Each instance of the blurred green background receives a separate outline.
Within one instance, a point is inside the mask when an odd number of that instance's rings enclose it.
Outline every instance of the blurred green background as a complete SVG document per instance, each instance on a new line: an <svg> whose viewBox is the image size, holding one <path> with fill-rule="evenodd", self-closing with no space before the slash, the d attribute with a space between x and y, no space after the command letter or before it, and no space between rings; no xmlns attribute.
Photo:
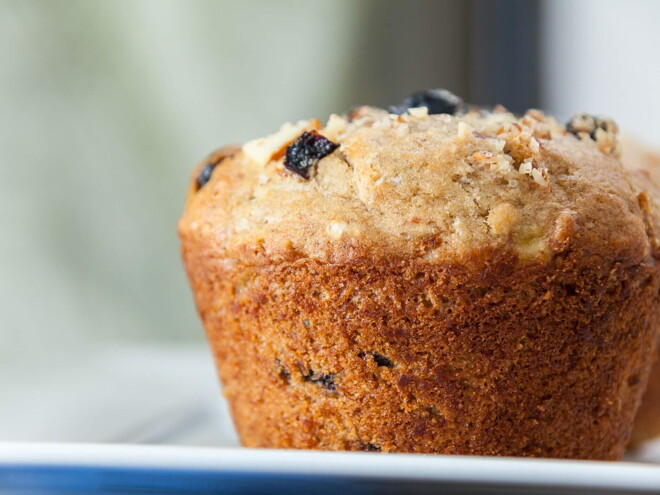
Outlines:
<svg viewBox="0 0 660 495"><path fill-rule="evenodd" d="M283 122L341 112L362 103L385 105L400 101L411 91L428 87L446 87L477 103L505 103L515 110L543 105L563 118L577 110L609 114L650 143L657 143L660 67L654 48L660 41L654 22L660 15L660 3L650 1L498 1L292 0L282 1L138 0L36 1L0 0L0 307L0 361L8 362L76 352L118 341L203 340L179 257L176 228L191 167L212 149L272 132Z"/></svg>

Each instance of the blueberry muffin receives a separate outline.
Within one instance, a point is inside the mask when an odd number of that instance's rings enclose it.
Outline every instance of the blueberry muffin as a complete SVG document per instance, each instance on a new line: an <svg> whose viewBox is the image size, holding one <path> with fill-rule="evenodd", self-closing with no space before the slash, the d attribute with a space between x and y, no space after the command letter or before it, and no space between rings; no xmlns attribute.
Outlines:
<svg viewBox="0 0 660 495"><path fill-rule="evenodd" d="M630 446L634 447L645 441L660 436L660 364L657 360L652 369L647 388L643 396L642 403L636 416L630 442ZM632 138L628 137L622 141L622 160L625 165L640 175L640 180L646 183L647 189L656 189L660 181L660 155L648 149L643 145ZM652 201L660 196L657 192L652 197Z"/></svg>
<svg viewBox="0 0 660 495"><path fill-rule="evenodd" d="M325 125L315 119L285 125L273 135L218 151L196 169L179 229L184 263L238 432L245 447L259 447L605 459L621 457L652 365L657 337L659 276L656 208L645 185L621 165L616 126L610 121L580 115L563 127L536 109L518 117L499 107L487 110L469 107L449 92L433 90L419 93L389 110L361 106L347 116L332 115Z"/></svg>

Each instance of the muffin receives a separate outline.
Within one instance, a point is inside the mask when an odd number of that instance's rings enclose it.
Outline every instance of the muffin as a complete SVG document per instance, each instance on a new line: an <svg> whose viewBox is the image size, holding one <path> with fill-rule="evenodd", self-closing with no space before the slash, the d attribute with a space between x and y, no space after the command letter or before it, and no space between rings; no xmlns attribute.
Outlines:
<svg viewBox="0 0 660 495"><path fill-rule="evenodd" d="M648 384L634 423L630 442L630 446L634 447L645 441L660 436L660 363L656 362L652 369ZM622 160L625 165L640 175L640 180L652 183L647 188L653 188L660 184L660 156L632 138L628 137L622 140ZM659 197L656 192L655 197Z"/></svg>
<svg viewBox="0 0 660 495"><path fill-rule="evenodd" d="M536 109L519 118L500 107L489 110L470 108L449 92L433 90L419 93L389 110L361 106L346 116L332 115L324 126L316 119L286 125L270 136L220 150L195 169L179 230L184 263L239 436L246 447L612 459L621 457L652 365L657 337L659 274L656 206L646 186L620 164L616 126L612 122L580 115L563 127Z"/></svg>

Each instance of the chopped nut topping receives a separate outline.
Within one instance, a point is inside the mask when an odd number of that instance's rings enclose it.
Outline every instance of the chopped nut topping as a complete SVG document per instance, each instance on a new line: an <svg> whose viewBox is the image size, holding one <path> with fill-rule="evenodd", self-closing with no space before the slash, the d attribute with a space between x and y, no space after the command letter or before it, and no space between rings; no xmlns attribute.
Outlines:
<svg viewBox="0 0 660 495"><path fill-rule="evenodd" d="M541 111L537 109L530 109L526 112L525 116L533 119L538 122L542 122L545 117L544 113Z"/></svg>
<svg viewBox="0 0 660 495"><path fill-rule="evenodd" d="M532 178L533 176L534 181L543 187L548 187L550 183L548 174L547 169L543 168L533 168L531 172Z"/></svg>
<svg viewBox="0 0 660 495"><path fill-rule="evenodd" d="M533 168L532 160L527 160L520 165L519 170L520 173L531 175L531 172Z"/></svg>
<svg viewBox="0 0 660 495"><path fill-rule="evenodd" d="M412 108L408 109L408 113L412 116L418 118L424 118L428 117L429 113L428 108L426 107L414 107L416 108Z"/></svg>
<svg viewBox="0 0 660 495"><path fill-rule="evenodd" d="M548 187L550 183L549 175L547 169L544 167L537 167L532 159L528 159L521 164L519 168L519 173L524 174L531 176L536 183L543 187Z"/></svg>
<svg viewBox="0 0 660 495"><path fill-rule="evenodd" d="M535 138L531 136L529 143L529 147L530 149L533 153L538 154L540 150L540 145L539 141Z"/></svg>
<svg viewBox="0 0 660 495"><path fill-rule="evenodd" d="M518 210L509 201L495 205L490 211L487 218L487 222L492 231L497 235L506 235L510 233L513 227L520 217Z"/></svg>
<svg viewBox="0 0 660 495"><path fill-rule="evenodd" d="M324 130L325 134L333 138L338 139L347 129L347 120L335 114L331 114Z"/></svg>
<svg viewBox="0 0 660 495"><path fill-rule="evenodd" d="M328 225L327 231L330 235L336 239L341 238L346 230L347 226L346 222L333 222Z"/></svg>
<svg viewBox="0 0 660 495"><path fill-rule="evenodd" d="M457 134L459 138L467 139L471 137L472 135L472 130L473 130L471 126L465 122L462 121L458 123L457 132Z"/></svg>
<svg viewBox="0 0 660 495"><path fill-rule="evenodd" d="M487 151L479 151L472 154L471 159L474 165L479 165L489 167L498 163L501 157L493 152Z"/></svg>

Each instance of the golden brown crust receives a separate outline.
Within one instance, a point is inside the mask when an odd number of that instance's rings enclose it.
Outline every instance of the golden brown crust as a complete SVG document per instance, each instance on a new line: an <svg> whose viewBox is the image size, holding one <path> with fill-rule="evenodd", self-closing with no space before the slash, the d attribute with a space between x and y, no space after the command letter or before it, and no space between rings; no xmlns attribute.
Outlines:
<svg viewBox="0 0 660 495"><path fill-rule="evenodd" d="M647 376L655 343L659 279L656 267L641 260L615 260L609 252L569 250L549 265L522 264L510 254L489 250L474 254L467 264L446 266L405 259L358 260L345 264L323 264L310 260L256 267L233 265L209 256L209 252L184 237L184 259L238 430L245 446L581 458L616 459L622 454Z"/></svg>

